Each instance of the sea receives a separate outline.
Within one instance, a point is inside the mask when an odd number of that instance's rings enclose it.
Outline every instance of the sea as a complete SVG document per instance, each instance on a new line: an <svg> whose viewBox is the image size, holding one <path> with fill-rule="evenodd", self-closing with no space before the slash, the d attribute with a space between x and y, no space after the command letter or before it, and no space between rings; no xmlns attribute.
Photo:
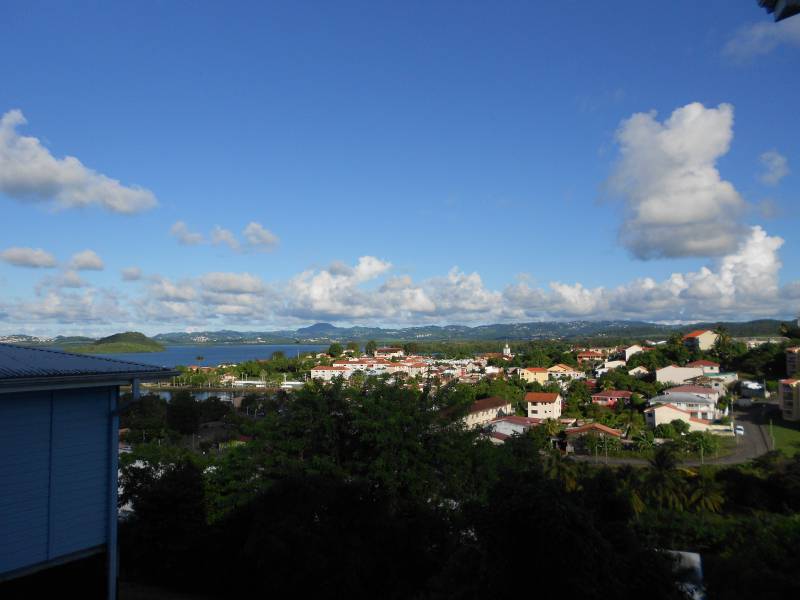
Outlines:
<svg viewBox="0 0 800 600"><path fill-rule="evenodd" d="M275 344L222 344L218 345L189 346L185 345L166 346L165 351L150 353L118 353L95 355L99 357L111 358L162 367L173 368L180 365L218 366L220 364L238 363L250 360L263 359L269 359L274 352L283 352L285 356L291 358L305 352L322 352L328 349L328 345L294 344L281 345Z"/></svg>

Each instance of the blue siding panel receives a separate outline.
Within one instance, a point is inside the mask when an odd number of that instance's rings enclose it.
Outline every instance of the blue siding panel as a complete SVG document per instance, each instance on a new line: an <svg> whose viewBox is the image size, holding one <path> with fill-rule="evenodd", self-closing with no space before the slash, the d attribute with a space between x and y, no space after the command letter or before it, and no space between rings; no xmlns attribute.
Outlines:
<svg viewBox="0 0 800 600"><path fill-rule="evenodd" d="M12 397L0 397L0 456L2 460L0 467L0 548L0 572L9 571L46 560L48 541L48 509L50 446L51 395L45 392L16 395Z"/></svg>
<svg viewBox="0 0 800 600"><path fill-rule="evenodd" d="M112 387L0 394L0 574L38 564L106 543L109 536L109 513L109 493L112 483L112 446L117 438L110 430L110 411L115 404L116 389Z"/></svg>
<svg viewBox="0 0 800 600"><path fill-rule="evenodd" d="M108 438L109 416L108 412L110 388L54 391L53 434L53 468L51 512L50 556L55 557L105 543L107 536L107 490L109 471L109 455Z"/></svg>

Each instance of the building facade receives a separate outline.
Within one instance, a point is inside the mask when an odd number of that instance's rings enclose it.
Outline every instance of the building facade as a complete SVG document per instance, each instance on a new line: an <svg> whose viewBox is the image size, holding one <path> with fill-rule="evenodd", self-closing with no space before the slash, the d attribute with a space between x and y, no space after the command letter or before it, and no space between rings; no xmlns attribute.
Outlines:
<svg viewBox="0 0 800 600"><path fill-rule="evenodd" d="M779 405L781 409L783 418L790 421L796 421L800 420L800 379L784 379L779 382L778 393Z"/></svg>
<svg viewBox="0 0 800 600"><path fill-rule="evenodd" d="M138 397L139 381L151 379L168 380L180 373L159 367L102 358L0 344L0 470L2 477L0 488L0 582L103 553L107 553L108 598L116 597L117 463L119 432L119 386L132 385L134 402Z"/></svg>
<svg viewBox="0 0 800 600"><path fill-rule="evenodd" d="M528 418L547 419L557 419L561 416L562 408L562 399L559 393L537 392L527 392L524 399L527 405Z"/></svg>

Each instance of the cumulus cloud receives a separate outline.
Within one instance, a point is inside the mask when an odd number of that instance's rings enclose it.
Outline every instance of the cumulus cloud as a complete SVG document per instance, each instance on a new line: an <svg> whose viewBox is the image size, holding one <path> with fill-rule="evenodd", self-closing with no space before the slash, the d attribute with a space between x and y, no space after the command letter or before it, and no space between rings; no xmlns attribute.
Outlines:
<svg viewBox="0 0 800 600"><path fill-rule="evenodd" d="M664 122L657 121L655 113L638 113L623 121L616 134L620 149L620 158L610 181L610 188L624 200L625 216L620 232L620 240L635 257L642 259L693 256L719 256L735 250L737 241L744 231L739 219L747 206L732 184L722 179L714 163L728 151L733 135L733 106L721 103L717 108L707 108L698 102L676 109Z"/></svg>
<svg viewBox="0 0 800 600"><path fill-rule="evenodd" d="M238 251L241 246L235 235L229 230L215 225L211 235L211 240L214 245L226 245L234 251Z"/></svg>
<svg viewBox="0 0 800 600"><path fill-rule="evenodd" d="M180 244L185 245L198 245L204 243L204 238L202 234L193 232L190 231L187 225L184 221L176 221L170 229L170 234L175 237L176 237Z"/></svg>
<svg viewBox="0 0 800 600"><path fill-rule="evenodd" d="M265 228L259 222L251 222L244 228L243 233L246 243L249 248L254 250L269 251L279 244L279 238L274 234Z"/></svg>
<svg viewBox="0 0 800 600"><path fill-rule="evenodd" d="M391 269L392 264L372 256L362 256L353 267L338 262L325 269L304 271L291 279L283 292L284 301L283 314L298 318L312 319L321 318L339 319L402 318L421 313L429 313L435 311L435 304L421 287L413 283L409 277L397 277L389 279L375 289L369 290L361 285L373 282Z"/></svg>
<svg viewBox="0 0 800 600"><path fill-rule="evenodd" d="M760 160L761 164L764 170L760 178L762 182L768 185L776 185L786 176L790 173L787 158L774 150L761 153Z"/></svg>
<svg viewBox="0 0 800 600"><path fill-rule="evenodd" d="M749 25L738 30L726 44L723 49L723 54L737 62L747 62L755 58L768 54L781 45L794 46L800 46L800 20L795 18L782 21L777 23L769 22L761 22Z"/></svg>
<svg viewBox="0 0 800 600"><path fill-rule="evenodd" d="M10 247L0 253L0 260L16 266L34 268L51 268L56 266L57 262L54 256L48 252L40 248L16 247Z"/></svg>
<svg viewBox="0 0 800 600"><path fill-rule="evenodd" d="M117 180L108 177L84 166L76 157L68 156L58 160L34 137L19 136L17 127L28 123L20 110L12 110L5 113L0 120L0 192L16 200L26 202L54 202L58 207L70 208L96 205L116 213L130 214L140 212L156 206L156 197L151 191L137 186L124 186Z"/></svg>
<svg viewBox="0 0 800 600"><path fill-rule="evenodd" d="M141 268L133 266L135 267L131 267L123 269L121 273L123 281L138 281L142 279L143 275Z"/></svg>
<svg viewBox="0 0 800 600"><path fill-rule="evenodd" d="M507 288L503 295L510 308L518 317L555 318L585 317L590 318L640 318L660 320L701 319L715 319L725 316L733 318L787 314L794 309L784 299L788 295L779 287L779 273L781 266L778 251L784 242L780 237L768 235L761 227L755 226L741 241L736 251L719 259L715 265L703 267L696 272L675 273L660 283L651 278L642 278L614 288L586 288L579 284L552 283L548 292L523 283Z"/></svg>
<svg viewBox="0 0 800 600"><path fill-rule="evenodd" d="M38 299L7 303L2 309L6 313L9 322L29 325L39 323L87 325L98 325L118 323L126 321L129 315L117 296L108 291L90 288L81 292L52 289L44 291Z"/></svg>
<svg viewBox="0 0 800 600"><path fill-rule="evenodd" d="M97 253L92 250L88 249L81 252L74 254L69 264L70 269L77 270L104 270L104 263Z"/></svg>

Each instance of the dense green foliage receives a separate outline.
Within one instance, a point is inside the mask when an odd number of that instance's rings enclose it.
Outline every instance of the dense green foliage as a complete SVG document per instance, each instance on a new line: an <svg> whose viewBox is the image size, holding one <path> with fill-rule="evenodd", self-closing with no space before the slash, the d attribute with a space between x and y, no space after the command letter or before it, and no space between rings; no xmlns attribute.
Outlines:
<svg viewBox="0 0 800 600"><path fill-rule="evenodd" d="M514 382L486 382L484 388L448 384L437 393L420 392L369 377L362 386L310 384L295 394L261 399L262 417L237 423L250 440L217 456L149 443L122 460L123 502L131 501L136 512L120 529L123 576L220 597L303 593L349 597L438 598L506 597L531 590L530 567L547 576L535 586L571 598L680 598L668 558L655 548L703 551L708 588L715 598L792 597L800 580L787 551L798 541L800 501L800 460L769 455L747 467L682 469L673 448L657 450L648 468L601 468L552 455L544 426L496 446L461 425L460 419L477 395L516 394L522 391ZM149 408L130 413L128 418L147 425L164 408L149 400ZM193 422L195 412L181 412L175 424ZM705 444L704 435L691 436L691 444ZM653 443L643 431L641 444Z"/></svg>

